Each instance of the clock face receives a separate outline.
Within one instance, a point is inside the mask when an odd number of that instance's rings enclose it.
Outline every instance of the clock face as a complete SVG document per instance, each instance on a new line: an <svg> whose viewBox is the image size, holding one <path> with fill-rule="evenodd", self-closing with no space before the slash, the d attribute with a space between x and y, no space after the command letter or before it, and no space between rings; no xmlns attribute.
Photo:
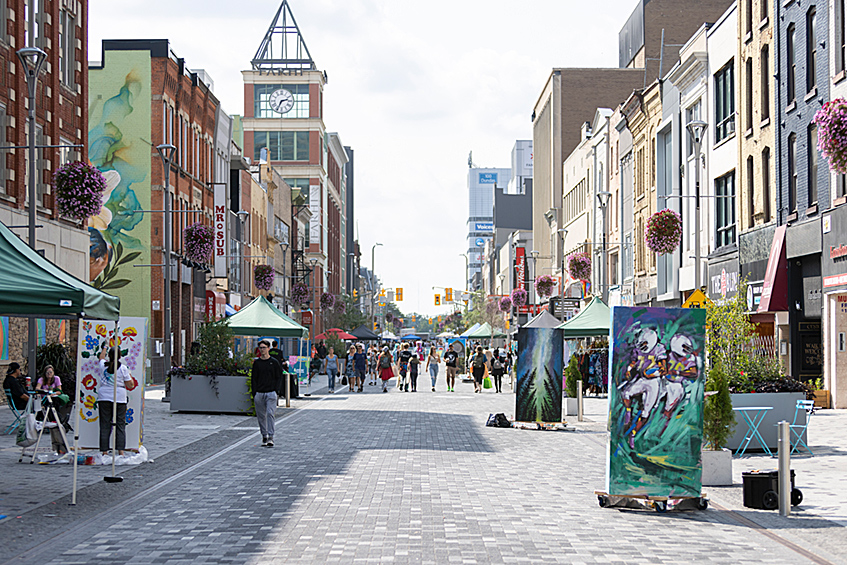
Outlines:
<svg viewBox="0 0 847 565"><path fill-rule="evenodd" d="M294 102L293 94L289 91L284 89L278 89L272 93L269 99L269 103L272 109L278 113L285 114L293 108Z"/></svg>

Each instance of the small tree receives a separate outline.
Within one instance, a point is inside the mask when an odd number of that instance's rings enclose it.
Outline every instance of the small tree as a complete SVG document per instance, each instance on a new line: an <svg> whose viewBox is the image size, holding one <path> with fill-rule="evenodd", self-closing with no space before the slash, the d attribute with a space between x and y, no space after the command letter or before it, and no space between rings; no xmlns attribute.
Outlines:
<svg viewBox="0 0 847 565"><path fill-rule="evenodd" d="M706 392L716 392L706 397L704 408L704 443L709 450L718 450L722 448L732 434L736 423L729 391L729 378L720 363L714 363L709 371L706 383Z"/></svg>
<svg viewBox="0 0 847 565"><path fill-rule="evenodd" d="M566 393L569 398L576 398L577 394L577 381L582 380L582 376L579 370L579 364L577 359L577 355L572 355L568 364L565 370L565 381Z"/></svg>
<svg viewBox="0 0 847 565"><path fill-rule="evenodd" d="M735 296L719 304L711 302L707 302L706 328L707 336L706 344L709 366L720 364L729 378L742 373L747 365L747 361L751 354L751 344L754 333L754 326L748 318L746 300L747 281L741 280L738 285L738 290Z"/></svg>

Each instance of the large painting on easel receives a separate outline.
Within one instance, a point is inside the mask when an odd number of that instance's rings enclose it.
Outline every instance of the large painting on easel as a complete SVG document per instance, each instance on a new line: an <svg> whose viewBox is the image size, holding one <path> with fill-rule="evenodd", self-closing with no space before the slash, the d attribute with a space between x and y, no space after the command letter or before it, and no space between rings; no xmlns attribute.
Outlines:
<svg viewBox="0 0 847 565"><path fill-rule="evenodd" d="M610 438L607 471L607 492L612 495L684 496L699 497L701 490L701 448L703 428L705 309L614 307L612 315L612 359L609 382L609 420Z"/></svg>
<svg viewBox="0 0 847 565"><path fill-rule="evenodd" d="M562 395L563 349L564 344L563 331L550 328L521 328L518 332L518 356L516 364L516 409L515 420L521 422L542 422L557 423L562 421Z"/></svg>

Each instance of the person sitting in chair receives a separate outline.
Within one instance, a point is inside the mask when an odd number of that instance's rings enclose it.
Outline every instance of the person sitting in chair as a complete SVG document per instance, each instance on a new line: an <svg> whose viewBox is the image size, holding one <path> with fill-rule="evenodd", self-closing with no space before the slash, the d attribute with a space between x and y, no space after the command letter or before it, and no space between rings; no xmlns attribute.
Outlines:
<svg viewBox="0 0 847 565"><path fill-rule="evenodd" d="M11 398L14 405L17 410L23 410L26 406L30 398L26 391L19 380L21 375L20 364L16 362L11 362L7 370L7 375L4 381L4 389L9 390L11 394Z"/></svg>

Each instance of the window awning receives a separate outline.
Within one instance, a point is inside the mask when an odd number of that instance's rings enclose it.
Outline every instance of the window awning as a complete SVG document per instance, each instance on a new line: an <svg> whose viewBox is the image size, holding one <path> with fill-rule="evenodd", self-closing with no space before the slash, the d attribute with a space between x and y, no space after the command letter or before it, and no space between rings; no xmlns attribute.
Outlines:
<svg viewBox="0 0 847 565"><path fill-rule="evenodd" d="M788 279L788 267L785 244L786 226L778 226L775 232L768 260L761 298L757 311L760 313L767 312L788 311L787 297Z"/></svg>

